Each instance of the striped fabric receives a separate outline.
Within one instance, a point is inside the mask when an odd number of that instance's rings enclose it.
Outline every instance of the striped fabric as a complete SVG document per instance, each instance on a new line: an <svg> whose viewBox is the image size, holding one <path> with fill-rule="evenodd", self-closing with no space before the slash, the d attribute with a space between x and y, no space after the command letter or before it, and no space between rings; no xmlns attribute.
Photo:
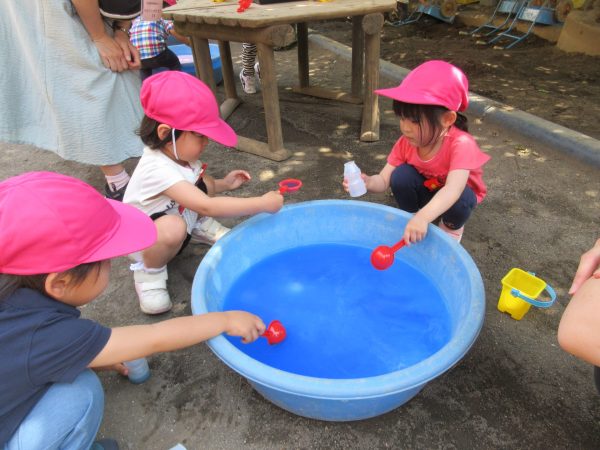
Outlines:
<svg viewBox="0 0 600 450"><path fill-rule="evenodd" d="M167 20L161 19L157 21L144 21L139 17L133 21L130 31L130 38L133 45L139 50L141 59L148 59L156 56L166 49L166 41L170 34L170 32L173 28L173 23Z"/></svg>

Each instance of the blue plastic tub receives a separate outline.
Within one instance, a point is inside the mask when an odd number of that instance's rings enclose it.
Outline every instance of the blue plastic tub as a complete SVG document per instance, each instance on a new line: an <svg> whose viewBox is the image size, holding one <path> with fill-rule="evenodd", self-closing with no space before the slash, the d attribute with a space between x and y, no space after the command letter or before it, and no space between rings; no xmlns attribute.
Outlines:
<svg viewBox="0 0 600 450"><path fill-rule="evenodd" d="M467 352L476 339L483 324L485 308L485 295L480 274L472 259L464 249L435 226L431 226L427 238L417 245L406 247L396 254L396 259L417 269L431 279L437 280L450 321L450 340L437 352L411 366L373 377L334 379L311 377L284 371L262 363L241 351L222 335L211 339L208 344L215 354L230 367L247 379L256 390L273 403L293 413L310 418L333 421L352 421L377 416L400 406L417 394L426 384L456 364ZM192 287L192 312L198 314L221 310L227 292L239 277L261 260L288 250L303 246L325 244L353 245L372 249L379 245L391 245L397 241L410 215L398 209L362 201L320 200L290 205L273 215L263 214L253 217L236 227L210 249L197 270Z"/></svg>
<svg viewBox="0 0 600 450"><path fill-rule="evenodd" d="M182 66L182 70L187 73L196 76L195 70L192 49L188 46L184 44L174 44L168 46L178 57ZM218 44L210 43L209 45L215 81L216 84L220 84L223 80L220 54ZM167 69L155 70L156 73Z"/></svg>

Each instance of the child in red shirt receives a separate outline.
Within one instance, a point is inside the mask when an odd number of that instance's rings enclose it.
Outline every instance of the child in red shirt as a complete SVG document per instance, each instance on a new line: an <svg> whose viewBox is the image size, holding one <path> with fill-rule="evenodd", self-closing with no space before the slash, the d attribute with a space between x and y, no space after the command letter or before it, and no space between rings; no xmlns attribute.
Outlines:
<svg viewBox="0 0 600 450"><path fill-rule="evenodd" d="M462 237L464 226L474 207L484 199L487 190L482 178L482 166L491 158L480 150L473 137L468 133L467 120L460 112L466 110L468 103L468 80L461 70L445 61L434 60L425 63L412 70L398 87L375 91L380 95L392 98L394 111L399 118L402 135L395 144L388 156L387 163L380 173L372 176L361 174L369 192L384 192L390 187L400 208L414 214L405 227L403 237L408 244L420 241L425 237L429 223L441 217L439 227L459 242ZM343 184L347 191L347 180Z"/></svg>

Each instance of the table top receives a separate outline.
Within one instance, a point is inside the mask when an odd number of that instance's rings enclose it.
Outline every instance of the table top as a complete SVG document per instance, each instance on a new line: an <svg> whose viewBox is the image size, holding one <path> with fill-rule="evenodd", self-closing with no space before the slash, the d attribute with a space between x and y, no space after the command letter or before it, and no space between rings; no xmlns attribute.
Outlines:
<svg viewBox="0 0 600 450"><path fill-rule="evenodd" d="M340 0L320 1L312 0L296 1L262 5L254 3L248 9L241 13L237 12L238 0L226 0L218 3L211 0L179 0L177 4L163 10L163 18L183 22L230 26L238 26L248 28L258 28L268 26L326 20L350 16L356 16L393 11L396 7L396 0Z"/></svg>

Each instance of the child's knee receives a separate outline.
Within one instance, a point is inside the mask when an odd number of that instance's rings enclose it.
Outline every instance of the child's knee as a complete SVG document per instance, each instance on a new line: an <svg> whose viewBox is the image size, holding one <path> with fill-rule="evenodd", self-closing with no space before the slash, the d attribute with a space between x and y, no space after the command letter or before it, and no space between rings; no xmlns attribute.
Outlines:
<svg viewBox="0 0 600 450"><path fill-rule="evenodd" d="M157 243L161 243L170 247L176 247L180 246L187 236L187 225L185 221L182 217L175 215L166 215L155 221L157 227L158 233Z"/></svg>
<svg viewBox="0 0 600 450"><path fill-rule="evenodd" d="M418 183L423 181L424 177L419 174L414 167L408 164L401 164L394 169L391 175L390 180L390 186L394 192L403 190L409 188L415 187Z"/></svg>

